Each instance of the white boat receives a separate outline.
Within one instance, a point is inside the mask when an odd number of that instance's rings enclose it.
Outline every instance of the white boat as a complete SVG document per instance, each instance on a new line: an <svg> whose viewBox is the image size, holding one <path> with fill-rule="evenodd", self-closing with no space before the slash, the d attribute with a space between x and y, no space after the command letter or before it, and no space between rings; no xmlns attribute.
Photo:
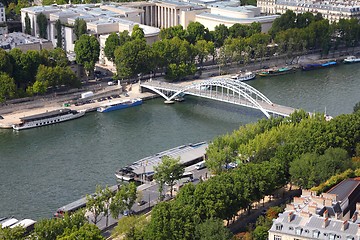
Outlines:
<svg viewBox="0 0 360 240"><path fill-rule="evenodd" d="M43 113L26 117L20 118L21 122L20 124L16 124L11 127L16 130L20 130L38 127L49 125L57 123L74 119L84 116L85 112L86 111L79 111L68 109L64 108L66 109L61 109Z"/></svg>
<svg viewBox="0 0 360 240"><path fill-rule="evenodd" d="M256 77L255 73L251 72L246 72L244 73L240 73L230 77L232 78L230 79L237 81L245 81L254 79Z"/></svg>
<svg viewBox="0 0 360 240"><path fill-rule="evenodd" d="M348 56L345 60L344 58L344 63L355 63L360 62L360 58L356 58L355 56Z"/></svg>

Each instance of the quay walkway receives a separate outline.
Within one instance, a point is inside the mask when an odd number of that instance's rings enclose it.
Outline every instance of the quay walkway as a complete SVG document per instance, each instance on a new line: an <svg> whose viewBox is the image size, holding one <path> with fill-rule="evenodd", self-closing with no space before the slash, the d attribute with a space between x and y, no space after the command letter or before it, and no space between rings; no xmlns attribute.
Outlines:
<svg viewBox="0 0 360 240"><path fill-rule="evenodd" d="M140 84L141 90L147 89L158 94L164 98L169 102L171 102L177 98L182 96L185 94L229 103L261 110L269 119L271 116L288 116L297 109L290 107L276 104L269 100L266 96L256 89L246 83L239 81L235 81L227 77L218 77L205 80L198 80L189 82L177 83L171 83L156 81L147 81Z"/></svg>

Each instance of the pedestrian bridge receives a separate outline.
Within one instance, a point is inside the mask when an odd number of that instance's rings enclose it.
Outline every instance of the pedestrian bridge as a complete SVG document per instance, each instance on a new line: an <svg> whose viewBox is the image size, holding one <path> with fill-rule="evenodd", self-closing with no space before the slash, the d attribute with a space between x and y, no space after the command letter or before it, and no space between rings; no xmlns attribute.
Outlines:
<svg viewBox="0 0 360 240"><path fill-rule="evenodd" d="M171 83L156 81L148 81L140 83L141 89L148 89L160 95L168 101L176 100L174 99L185 94L219 101L261 110L269 119L271 115L276 116L288 116L296 110L293 108L276 104L271 101L262 93L253 87L243 82L233 80L229 78L215 78L211 79L198 81L177 83Z"/></svg>

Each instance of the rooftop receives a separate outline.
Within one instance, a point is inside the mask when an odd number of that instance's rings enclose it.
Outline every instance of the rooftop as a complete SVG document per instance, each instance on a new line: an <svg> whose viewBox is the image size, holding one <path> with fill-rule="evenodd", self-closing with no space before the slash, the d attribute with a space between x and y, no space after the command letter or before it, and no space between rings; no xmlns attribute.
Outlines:
<svg viewBox="0 0 360 240"><path fill-rule="evenodd" d="M18 32L13 32L11 33L0 35L0 47L6 49L11 49L16 47L17 46L27 44L35 43L39 43L48 42L49 40L38 38L24 33Z"/></svg>

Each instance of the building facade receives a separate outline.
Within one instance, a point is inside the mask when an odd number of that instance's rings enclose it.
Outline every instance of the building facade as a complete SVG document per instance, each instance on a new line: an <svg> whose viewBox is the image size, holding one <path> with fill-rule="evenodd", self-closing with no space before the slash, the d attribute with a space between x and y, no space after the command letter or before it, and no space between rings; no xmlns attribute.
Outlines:
<svg viewBox="0 0 360 240"><path fill-rule="evenodd" d="M345 19L356 18L360 19L360 4L356 1L352 1L346 0L342 1L330 0L321 0L315 1L305 0L301 1L295 0L257 0L257 6L261 8L261 13L272 14L284 14L287 10L291 10L297 14L301 13L310 12L314 14L321 13L323 17L331 22L337 22L341 19Z"/></svg>

